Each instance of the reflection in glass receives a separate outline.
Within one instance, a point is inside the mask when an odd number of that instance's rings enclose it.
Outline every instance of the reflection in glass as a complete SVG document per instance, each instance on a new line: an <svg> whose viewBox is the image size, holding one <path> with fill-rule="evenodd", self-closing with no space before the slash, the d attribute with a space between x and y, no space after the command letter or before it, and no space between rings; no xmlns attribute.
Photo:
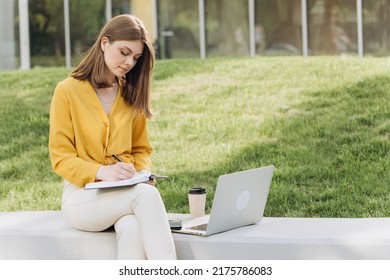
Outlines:
<svg viewBox="0 0 390 280"><path fill-rule="evenodd" d="M249 29L248 0L237 0L233 1L229 0L205 0L206 42L206 52L207 56L245 56L249 55Z"/></svg>
<svg viewBox="0 0 390 280"><path fill-rule="evenodd" d="M106 0L96 0L92 1L88 0L80 0L76 1L70 1L70 22L71 44L71 51L73 58L72 64L77 65L81 57L91 46L95 41L102 26L106 23L105 8Z"/></svg>
<svg viewBox="0 0 390 280"><path fill-rule="evenodd" d="M357 0L307 0L307 7L309 55L357 55ZM301 0L254 0L255 16L254 36L257 55L302 55L302 47ZM205 5L206 43L206 56L249 56L249 21L248 0L203 0ZM158 58L200 57L199 42L199 0L157 0L157 13L158 39L156 44ZM31 66L65 66L64 9L62 0L29 0L29 13ZM82 54L91 46L105 21L105 8L106 0L79 0L70 2L70 24L72 63L77 64ZM390 55L390 0L363 1L363 47L365 55L382 56ZM18 0L8 0L13 6L13 22L6 25L12 25L15 31L2 30L3 52L14 49L9 56L13 56L11 68L18 67L20 61ZM131 0L112 0L112 16L125 13L131 13ZM4 5L3 18L4 22L12 22L4 17L12 11ZM147 10L147 4L141 7ZM13 33L13 39L9 39Z"/></svg>
<svg viewBox="0 0 390 280"><path fill-rule="evenodd" d="M363 11L364 15L363 22L363 31L364 53L376 56L386 56L390 55L390 0L376 0L374 1L363 1Z"/></svg>
<svg viewBox="0 0 390 280"><path fill-rule="evenodd" d="M199 33L198 0L188 0L184 1L180 0L160 0L162 1L157 1L159 38L156 44L158 58L199 57Z"/></svg>
<svg viewBox="0 0 390 280"><path fill-rule="evenodd" d="M356 0L308 0L308 14L309 36L309 43L310 55L329 55L352 54L357 54L357 28L356 5Z"/></svg>
<svg viewBox="0 0 390 280"><path fill-rule="evenodd" d="M64 26L64 2L59 0L36 0L29 1L30 39L31 66L65 66L65 49ZM95 39L97 33L105 22L105 0L97 0L93 1L87 0L79 0L77 1L69 1L70 17L71 51L73 58L73 64L77 64L80 54L86 51L91 45Z"/></svg>
<svg viewBox="0 0 390 280"><path fill-rule="evenodd" d="M255 0L255 32L256 54L261 55L299 55L302 53L301 18L301 0L277 0L273 1L267 0Z"/></svg>
<svg viewBox="0 0 390 280"><path fill-rule="evenodd" d="M112 0L112 17L123 14L129 14L130 12L130 1L128 0Z"/></svg>
<svg viewBox="0 0 390 280"><path fill-rule="evenodd" d="M35 1L29 1L29 14L30 38L31 66L64 66L65 62L64 21L63 1L33 0Z"/></svg>

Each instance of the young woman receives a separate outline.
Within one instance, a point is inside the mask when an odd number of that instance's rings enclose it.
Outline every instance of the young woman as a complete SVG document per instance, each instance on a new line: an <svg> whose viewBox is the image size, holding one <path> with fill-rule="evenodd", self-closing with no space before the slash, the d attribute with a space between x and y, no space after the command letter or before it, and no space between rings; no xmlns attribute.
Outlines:
<svg viewBox="0 0 390 280"><path fill-rule="evenodd" d="M117 236L118 259L176 259L176 254L165 208L160 195L153 182L140 184L130 187L99 190L84 190L84 186L89 182L102 181L112 181L131 178L140 170L150 170L151 166L150 155L152 151L147 132L147 119L152 117L150 106L150 89L155 57L154 50L144 26L137 17L129 15L120 15L112 19L103 27L98 38L76 69L64 80L56 86L52 100L50 114L50 134L49 141L50 157L54 171L64 179L64 188L62 198L62 210L69 223L77 229L88 231L102 231L114 225ZM121 161L114 159L113 154L117 155Z"/></svg>

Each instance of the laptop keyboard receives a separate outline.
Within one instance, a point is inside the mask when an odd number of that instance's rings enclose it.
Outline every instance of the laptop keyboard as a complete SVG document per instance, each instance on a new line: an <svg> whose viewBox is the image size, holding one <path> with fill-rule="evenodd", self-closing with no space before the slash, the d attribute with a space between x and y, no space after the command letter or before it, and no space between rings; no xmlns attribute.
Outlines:
<svg viewBox="0 0 390 280"><path fill-rule="evenodd" d="M192 230L206 231L208 225L206 222L205 224L202 224L195 226L188 228Z"/></svg>

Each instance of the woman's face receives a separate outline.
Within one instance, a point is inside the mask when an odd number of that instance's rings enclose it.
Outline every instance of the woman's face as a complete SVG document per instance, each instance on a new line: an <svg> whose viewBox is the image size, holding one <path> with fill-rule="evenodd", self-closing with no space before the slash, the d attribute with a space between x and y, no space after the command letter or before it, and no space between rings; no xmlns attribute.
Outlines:
<svg viewBox="0 0 390 280"><path fill-rule="evenodd" d="M109 82L114 81L114 76L120 78L130 71L135 65L140 57L141 57L143 52L144 44L141 40L133 41L115 41L110 43L107 37L103 37L101 41L101 48L104 53L104 58L108 72L107 74L107 78Z"/></svg>

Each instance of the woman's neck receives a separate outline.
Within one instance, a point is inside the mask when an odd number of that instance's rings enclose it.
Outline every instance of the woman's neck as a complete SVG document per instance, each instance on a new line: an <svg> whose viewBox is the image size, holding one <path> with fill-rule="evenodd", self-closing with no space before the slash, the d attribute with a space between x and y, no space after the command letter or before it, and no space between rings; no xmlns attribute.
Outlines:
<svg viewBox="0 0 390 280"><path fill-rule="evenodd" d="M115 101L118 90L118 84L116 84L111 87L94 89L100 102L103 108L107 115L108 115Z"/></svg>

